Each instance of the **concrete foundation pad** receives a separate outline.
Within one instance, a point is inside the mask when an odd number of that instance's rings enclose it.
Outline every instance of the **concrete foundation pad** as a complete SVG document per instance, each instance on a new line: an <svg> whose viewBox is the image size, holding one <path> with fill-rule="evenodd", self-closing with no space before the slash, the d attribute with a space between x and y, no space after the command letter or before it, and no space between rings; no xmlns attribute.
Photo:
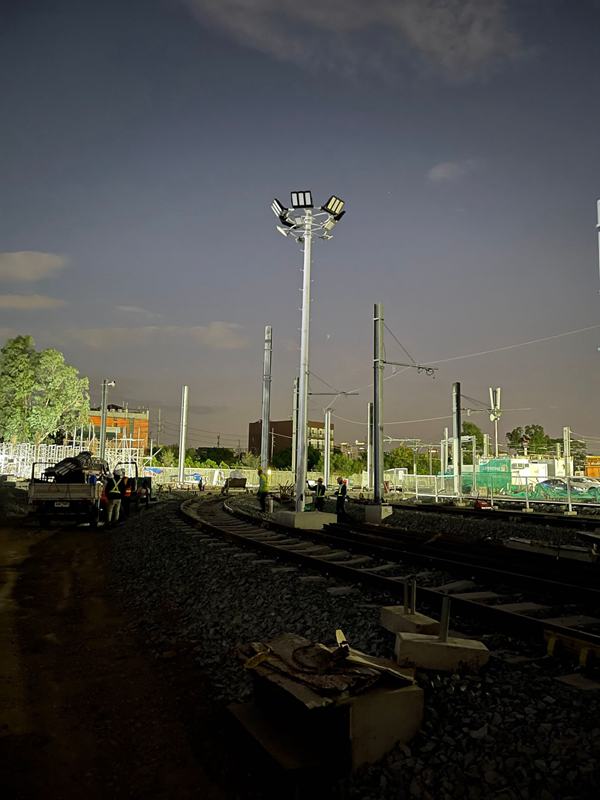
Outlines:
<svg viewBox="0 0 600 800"><path fill-rule="evenodd" d="M521 511L523 513L534 513L534 509L530 507L531 508L522 508Z"/></svg>
<svg viewBox="0 0 600 800"><path fill-rule="evenodd" d="M353 770L366 763L372 763L379 760L396 744L409 742L418 732L422 724L424 707L424 694L422 689L415 685L392 690L376 689L353 697L348 701L351 706L349 738L350 738Z"/></svg>
<svg viewBox="0 0 600 800"><path fill-rule="evenodd" d="M396 636L395 655L399 664L417 667L423 669L454 672L460 668L475 671L486 664L489 658L489 649L479 640L450 637L444 643L434 636L412 633L398 632Z"/></svg>
<svg viewBox="0 0 600 800"><path fill-rule="evenodd" d="M326 524L333 524L337 522L337 518L336 514L321 512L309 512L279 511L274 515L274 519L277 523L292 528L310 530L322 530Z"/></svg>
<svg viewBox="0 0 600 800"><path fill-rule="evenodd" d="M404 606L383 606L380 611L380 624L387 630L393 633L405 632L435 635L439 633L439 622L425 615L415 612L404 612Z"/></svg>
<svg viewBox="0 0 600 800"><path fill-rule="evenodd" d="M390 516L393 512L391 505L387 504L383 504L379 505L365 505L365 522L372 524L380 524L386 517Z"/></svg>

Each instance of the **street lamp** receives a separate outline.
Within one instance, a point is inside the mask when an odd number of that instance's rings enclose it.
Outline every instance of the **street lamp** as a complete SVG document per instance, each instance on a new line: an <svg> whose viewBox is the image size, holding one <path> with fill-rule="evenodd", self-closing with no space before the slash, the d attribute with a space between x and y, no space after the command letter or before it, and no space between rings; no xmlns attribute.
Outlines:
<svg viewBox="0 0 600 800"><path fill-rule="evenodd" d="M291 209L286 208L279 200L275 199L271 207L280 224L276 228L282 235L292 238L303 247L303 256L302 316L298 402L298 419L296 429L296 512L304 512L306 485L307 463L307 441L309 361L310 290L311 272L312 238L316 237L325 240L332 238L331 232L343 214L344 202L335 196L330 197L326 204L315 212L311 190L291 192Z"/></svg>
<svg viewBox="0 0 600 800"><path fill-rule="evenodd" d="M105 460L106 438L107 406L107 391L109 387L114 387L116 384L115 380L103 379L102 384L101 409L100 443L100 447L99 456L101 460Z"/></svg>

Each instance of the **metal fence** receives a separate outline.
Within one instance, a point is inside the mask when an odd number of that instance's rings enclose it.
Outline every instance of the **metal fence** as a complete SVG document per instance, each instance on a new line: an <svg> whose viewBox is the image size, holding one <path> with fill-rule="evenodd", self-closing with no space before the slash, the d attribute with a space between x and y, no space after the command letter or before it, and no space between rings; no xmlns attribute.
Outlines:
<svg viewBox="0 0 600 800"><path fill-rule="evenodd" d="M0 443L0 474L12 476L19 478L31 478L33 465L37 464L35 477L39 477L45 466L52 465L65 458L74 456L83 450L94 448L94 442L85 442L74 445L58 445L23 443L18 444ZM116 447L107 445L106 452L106 458L111 469L119 462L135 462L141 471L144 459L143 449L129 446Z"/></svg>

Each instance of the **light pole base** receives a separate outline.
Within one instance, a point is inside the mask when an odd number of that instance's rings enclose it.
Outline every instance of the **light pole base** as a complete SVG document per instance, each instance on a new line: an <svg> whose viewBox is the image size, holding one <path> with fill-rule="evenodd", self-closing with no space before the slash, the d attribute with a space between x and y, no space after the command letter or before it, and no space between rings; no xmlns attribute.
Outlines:
<svg viewBox="0 0 600 800"><path fill-rule="evenodd" d="M365 522L372 524L379 524L387 517L393 513L393 507L389 504L381 503L383 504L367 505L365 507Z"/></svg>
<svg viewBox="0 0 600 800"><path fill-rule="evenodd" d="M528 508L522 508L521 511L523 513L534 513L534 509L530 507Z"/></svg>
<svg viewBox="0 0 600 800"><path fill-rule="evenodd" d="M298 529L313 530L322 530L327 524L335 524L337 521L337 515L318 511L305 512L287 511L279 511L274 516L274 520L278 523L287 527Z"/></svg>

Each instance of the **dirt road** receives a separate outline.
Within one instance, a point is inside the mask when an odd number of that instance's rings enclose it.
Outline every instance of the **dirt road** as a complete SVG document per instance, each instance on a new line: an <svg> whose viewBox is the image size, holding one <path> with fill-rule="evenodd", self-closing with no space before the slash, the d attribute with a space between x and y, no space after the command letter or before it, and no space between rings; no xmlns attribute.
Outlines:
<svg viewBox="0 0 600 800"><path fill-rule="evenodd" d="M191 745L182 710L186 700L179 688L165 680L165 670L144 652L143 644L133 639L115 599L107 591L107 574L112 534L83 528L37 533L0 527L0 759L4 796L14 798L153 798L177 798L198 797L208 800L235 797L238 793L222 785L218 777L208 775L198 755L198 744Z"/></svg>

